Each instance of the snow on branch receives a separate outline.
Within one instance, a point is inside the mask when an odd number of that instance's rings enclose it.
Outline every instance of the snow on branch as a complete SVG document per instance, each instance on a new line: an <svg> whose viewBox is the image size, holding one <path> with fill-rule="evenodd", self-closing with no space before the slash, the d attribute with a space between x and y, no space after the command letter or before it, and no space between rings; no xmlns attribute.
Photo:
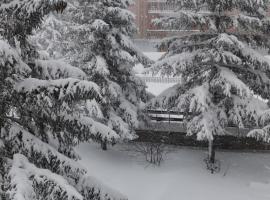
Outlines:
<svg viewBox="0 0 270 200"><path fill-rule="evenodd" d="M93 82L88 81L84 80L80 80L72 78L52 80L41 80L33 78L29 78L17 84L15 88L17 92L22 93L27 93L29 94L34 93L38 93L46 95L44 96L49 96L53 99L54 98L55 100L68 102L70 100L80 100L92 98L93 100L94 98L98 101L103 101L103 98L100 93L100 88Z"/></svg>
<svg viewBox="0 0 270 200"><path fill-rule="evenodd" d="M50 171L46 169L37 168L36 166L30 163L26 157L20 154L15 154L13 157L13 161L12 166L9 172L10 182L10 189L9 193L12 200L18 200L41 199L55 199L78 200L83 200L83 196L73 187L61 176Z"/></svg>
<svg viewBox="0 0 270 200"><path fill-rule="evenodd" d="M92 177L88 176L84 176L79 182L77 185L77 189L84 195L85 199L91 199L95 197L96 198L98 197L99 200L127 200L128 198L123 195L115 190L113 190L99 181Z"/></svg>
<svg viewBox="0 0 270 200"><path fill-rule="evenodd" d="M145 72L145 74L150 74L153 76L164 76L169 77L176 76L180 76L189 66L194 64L194 62L196 55L197 52L196 51L194 52L185 52L178 54L170 56L171 55L166 55L162 60L158 61L151 66L151 68L147 69Z"/></svg>
<svg viewBox="0 0 270 200"><path fill-rule="evenodd" d="M130 52L127 51L123 49L118 49L120 50L112 51L111 54L112 57L116 57L118 58L115 62L120 66L124 64L122 63L128 63L132 64L128 66L124 66L126 67L122 69L123 71L130 72L133 67L134 67L136 62L136 58L131 55Z"/></svg>
<svg viewBox="0 0 270 200"><path fill-rule="evenodd" d="M217 114L218 112L212 110L208 110L208 111L196 116L187 123L187 135L191 135L189 136L196 134L197 136L197 140L213 140L215 135L225 135L225 131L223 126L222 125L222 119Z"/></svg>
<svg viewBox="0 0 270 200"><path fill-rule="evenodd" d="M229 97L233 95L231 94L232 90L238 95L241 97L249 97L252 95L252 91L250 90L248 86L239 79L234 72L227 68L223 67L219 67L220 72L218 77L211 81L211 83L210 83L212 87L218 86L223 89L222 90L223 94Z"/></svg>
<svg viewBox="0 0 270 200"><path fill-rule="evenodd" d="M178 99L177 100L177 107L182 109L185 108L189 108L188 112L194 113L198 113L207 112L212 105L213 107L211 100L211 96L212 96L209 91L209 85L205 83L205 84L193 88L188 91L184 94L180 94Z"/></svg>
<svg viewBox="0 0 270 200"><path fill-rule="evenodd" d="M61 117L63 117L64 123L68 123L72 131L73 128L74 130L74 134L80 132L84 133L85 137L85 141L87 141L90 139L101 141L105 140L109 142L110 143L114 143L118 138L119 140L119 135L114 131L103 123L96 121L89 117L85 116L77 116L65 115Z"/></svg>
<svg viewBox="0 0 270 200"><path fill-rule="evenodd" d="M249 16L242 14L240 14L236 16L232 19L234 22L234 26L241 29L241 27L248 31L249 30L255 29L259 30L259 29L263 28L263 21L260 19L256 17Z"/></svg>
<svg viewBox="0 0 270 200"><path fill-rule="evenodd" d="M210 16L206 15L206 16L200 13L198 13L191 11L181 10L183 11L178 11L167 16L162 18L153 20L153 23L163 28L170 29L172 28L182 30L187 30L202 29L202 27L209 27L209 30L217 30L217 29L214 22L211 18ZM196 23L196 27L194 26Z"/></svg>
<svg viewBox="0 0 270 200"><path fill-rule="evenodd" d="M214 43L220 47L238 47L236 48L241 49L245 48L244 42L243 44L236 36L225 33L222 33L217 36L217 37L213 39Z"/></svg>
<svg viewBox="0 0 270 200"><path fill-rule="evenodd" d="M11 10L18 11L22 10L26 11L26 14L30 15L35 12L43 12L44 14L44 15L48 13L48 10L52 10L63 11L67 5L65 1L61 0L21 0L17 1L11 1L8 3L1 3L0 10Z"/></svg>
<svg viewBox="0 0 270 200"><path fill-rule="evenodd" d="M265 109L261 114L259 118L259 121L260 125L265 126L268 124L269 124L270 120L270 110L269 109Z"/></svg>
<svg viewBox="0 0 270 200"><path fill-rule="evenodd" d="M110 75L110 71L109 71L107 63L105 59L101 56L98 55L93 58L93 62L94 62L92 66L90 66L90 70L94 73L100 74L101 75L106 76Z"/></svg>
<svg viewBox="0 0 270 200"><path fill-rule="evenodd" d="M21 59L21 58L17 52L6 42L2 40L0 40L0 70L4 70L5 68L5 72L9 72L13 74L15 75L13 76L18 76L18 74L25 76L31 72L31 70L28 65L25 64Z"/></svg>
<svg viewBox="0 0 270 200"><path fill-rule="evenodd" d="M113 19L119 22L124 23L129 23L129 22L134 20L135 16L132 12L126 9L125 9L118 7L107 7L107 15L109 16L113 16Z"/></svg>
<svg viewBox="0 0 270 200"><path fill-rule="evenodd" d="M242 0L216 2L210 1L203 1L199 0L191 1L178 1L170 0L168 1L175 4L175 11L171 13L160 19L154 20L154 23L160 25L164 28L188 29L191 30L198 29L204 32L206 31L215 32L218 30L247 30L254 32L268 32L263 25L270 24L266 21L261 19L266 16L267 10L267 5L265 1L258 1L254 0L250 1Z"/></svg>
<svg viewBox="0 0 270 200"><path fill-rule="evenodd" d="M88 116L99 119L104 119L104 115L101 109L102 106L94 99L92 100L86 100L86 103L84 105L80 105L80 108L82 108L86 114Z"/></svg>
<svg viewBox="0 0 270 200"><path fill-rule="evenodd" d="M167 108L180 110L181 111L185 111L188 113L200 113L208 111L211 106L213 105L211 101L211 96L212 96L209 92L209 86L210 85L206 84L199 86L194 87L188 90L185 90L184 86L182 84L178 84L168 89L161 94L156 98L151 101L150 106L157 107Z"/></svg>
<svg viewBox="0 0 270 200"><path fill-rule="evenodd" d="M120 137L120 138L128 140L131 140L136 138L136 135L132 133L128 124L119 116L116 114L117 113L111 112L109 116L108 125L111 129L115 130Z"/></svg>
<svg viewBox="0 0 270 200"><path fill-rule="evenodd" d="M249 126L257 127L260 123L260 119L262 115L268 108L267 103L253 95L245 98L237 96L232 96L232 102L233 106L230 109L228 113L228 120L234 124L237 124L239 128L240 127L251 127Z"/></svg>
<svg viewBox="0 0 270 200"><path fill-rule="evenodd" d="M247 47L243 49L242 50L242 54L245 58L248 63L249 61L249 64L253 65L255 69L259 69L263 71L269 71L270 69L270 59L259 53L253 49L248 47Z"/></svg>
<svg viewBox="0 0 270 200"><path fill-rule="evenodd" d="M148 107L154 108L158 108L171 109L176 108L178 103L178 99L180 94L179 89L182 86L178 84L176 84L176 85L170 88L169 88L163 92L157 97L149 101L151 102L148 103Z"/></svg>
<svg viewBox="0 0 270 200"><path fill-rule="evenodd" d="M230 35L226 33L211 36L206 34L189 36L178 39L173 38L167 41L169 48L169 52L163 56L161 60L152 65L152 67L145 72L152 75L171 76L180 76L185 73L191 77L194 71L188 71L193 68L199 68L196 70L200 71L202 67L198 67L197 65L204 66L204 65L213 66L218 65L229 68L242 69L244 65L246 70L253 71L259 69L265 72L269 71L270 67L270 60L266 57L255 50L250 46L243 42L234 35Z"/></svg>
<svg viewBox="0 0 270 200"><path fill-rule="evenodd" d="M96 31L101 32L110 30L109 29L109 24L108 24L102 20L98 19L97 19L91 24L91 28L92 28Z"/></svg>
<svg viewBox="0 0 270 200"><path fill-rule="evenodd" d="M120 105L119 104L120 113L122 113L122 117L126 123L127 123L132 127L138 127L138 118L137 114L138 108L130 102L124 99L122 99Z"/></svg>
<svg viewBox="0 0 270 200"><path fill-rule="evenodd" d="M213 45L225 49L227 49L236 55L238 51L238 53L241 57L245 57L241 59L249 64L254 65L252 66L262 67L263 70L266 70L270 68L270 60L266 57L258 52L248 45L243 42L235 36L234 35L230 35L226 33L221 33L217 38L213 40Z"/></svg>
<svg viewBox="0 0 270 200"><path fill-rule="evenodd" d="M262 12L260 14L263 14L263 11L266 10L268 1L262 0L229 0L231 1L225 0L220 0L218 3L219 6L213 6L214 2L210 0L204 1L206 0L168 0L168 2L173 3L174 3L176 8L181 9L189 9L199 11L204 10L217 11L223 11L221 12L231 11L234 9L238 9L242 11L248 11L248 13L253 14L259 14L258 12Z"/></svg>
<svg viewBox="0 0 270 200"><path fill-rule="evenodd" d="M48 79L52 80L59 79L71 78L84 79L86 78L86 74L83 71L76 67L74 67L60 60L37 60L35 63L33 68L31 72L35 74L35 77L39 77L40 79L44 79L48 80Z"/></svg>
<svg viewBox="0 0 270 200"><path fill-rule="evenodd" d="M77 162L67 157L60 153L54 148L48 144L43 142L38 138L27 131L22 127L14 123L12 123L9 132L9 139L12 144L14 148L14 153L22 153L35 162L35 164L42 165L42 167L49 169L53 172L68 178L72 181L78 180L80 176L86 173L86 170Z"/></svg>
<svg viewBox="0 0 270 200"><path fill-rule="evenodd" d="M255 129L253 130L248 133L248 137L250 137L254 138L259 141L263 141L269 143L270 141L270 125L266 126L261 129Z"/></svg>
<svg viewBox="0 0 270 200"><path fill-rule="evenodd" d="M151 63L152 63L149 58L147 58L144 54L143 55L140 51L134 44L131 40L130 38L123 34L119 34L120 39L120 43L127 52L131 52L129 53L133 56L137 56L136 57L138 61L139 62L144 65L145 65L145 66L150 64Z"/></svg>

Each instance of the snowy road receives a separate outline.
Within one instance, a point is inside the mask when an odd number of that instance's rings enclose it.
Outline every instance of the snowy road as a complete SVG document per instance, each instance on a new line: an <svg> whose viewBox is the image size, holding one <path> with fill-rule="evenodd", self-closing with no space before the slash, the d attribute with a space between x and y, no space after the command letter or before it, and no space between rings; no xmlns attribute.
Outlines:
<svg viewBox="0 0 270 200"><path fill-rule="evenodd" d="M87 167L91 175L95 176L108 185L120 191L129 197L129 200L270 200L270 154L240 153L218 152L217 157L222 161L222 168L220 174L212 175L206 171L202 159L206 156L206 152L200 150L178 149L174 152L168 155L165 162L160 168L147 165L142 158L132 156L130 152L123 151L127 148L121 145L113 148L106 152L101 151L98 145L92 144L82 144L78 150L82 158L81 163Z"/></svg>

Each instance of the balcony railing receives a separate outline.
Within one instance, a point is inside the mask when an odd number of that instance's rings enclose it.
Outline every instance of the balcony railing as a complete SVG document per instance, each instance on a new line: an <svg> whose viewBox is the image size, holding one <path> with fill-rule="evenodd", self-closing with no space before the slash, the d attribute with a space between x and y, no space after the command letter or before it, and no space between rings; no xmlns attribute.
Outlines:
<svg viewBox="0 0 270 200"><path fill-rule="evenodd" d="M158 9L151 9L147 11L149 12L147 13L152 14L170 14L174 12L174 10L172 9L164 9L166 10Z"/></svg>
<svg viewBox="0 0 270 200"><path fill-rule="evenodd" d="M167 3L167 0L147 0L147 2L152 3L157 3L155 2L160 3Z"/></svg>

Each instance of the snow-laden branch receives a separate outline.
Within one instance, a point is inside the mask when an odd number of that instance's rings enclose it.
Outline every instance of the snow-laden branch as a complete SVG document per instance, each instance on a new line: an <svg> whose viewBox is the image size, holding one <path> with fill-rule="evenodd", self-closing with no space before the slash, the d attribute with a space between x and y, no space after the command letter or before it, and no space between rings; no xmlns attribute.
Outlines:
<svg viewBox="0 0 270 200"><path fill-rule="evenodd" d="M27 76L31 71L30 67L22 61L22 60L18 52L14 49L5 41L1 40L1 37L0 39L0 70L5 70L5 73L9 73L13 75L13 77L19 77L19 75L23 76Z"/></svg>
<svg viewBox="0 0 270 200"><path fill-rule="evenodd" d="M56 199L79 200L83 200L83 196L72 186L61 176L50 171L46 169L37 168L36 166L30 163L28 159L24 156L20 154L14 154L13 159L12 167L9 172L10 182L9 187L12 189L8 192L12 200L18 200L41 199L43 198L48 199Z"/></svg>
<svg viewBox="0 0 270 200"><path fill-rule="evenodd" d="M72 99L73 100L91 99L95 99L102 102L103 98L100 93L100 89L98 85L90 81L82 80L71 78L52 80L41 80L33 78L28 78L23 81L19 82L15 87L16 91L23 94L24 93L29 94L33 93L42 95L50 97L53 100L63 101L67 102Z"/></svg>
<svg viewBox="0 0 270 200"><path fill-rule="evenodd" d="M8 142L9 140L13 146L13 153L22 153L35 162L35 164L44 168L48 168L53 172L63 176L67 178L71 181L75 181L79 179L80 176L86 173L86 170L77 162L67 157L60 153L53 147L49 144L43 142L40 139L24 129L22 126L12 123L9 132Z"/></svg>
<svg viewBox="0 0 270 200"><path fill-rule="evenodd" d="M93 177L88 176L84 176L79 182L76 187L78 191L79 191L84 195L85 199L90 199L94 197L99 197L100 200L127 200L128 198L119 192L110 188L99 181Z"/></svg>
<svg viewBox="0 0 270 200"><path fill-rule="evenodd" d="M270 141L270 125L269 125L267 126L266 126L261 129L255 129L251 131L248 133L248 137L254 138L259 141L263 141L269 143Z"/></svg>
<svg viewBox="0 0 270 200"><path fill-rule="evenodd" d="M19 1L11 1L7 3L1 3L0 10L13 10L16 12L21 12L21 10L23 10L30 16L32 13L37 12L44 12L44 14L47 14L48 10L64 10L64 9L66 6L67 5L65 1L61 0L21 0Z"/></svg>
<svg viewBox="0 0 270 200"><path fill-rule="evenodd" d="M71 78L84 79L86 78L86 74L83 71L76 67L74 67L68 64L63 61L59 60L37 60L33 66L32 71L35 75L35 77L39 77L41 79L51 80L60 79Z"/></svg>

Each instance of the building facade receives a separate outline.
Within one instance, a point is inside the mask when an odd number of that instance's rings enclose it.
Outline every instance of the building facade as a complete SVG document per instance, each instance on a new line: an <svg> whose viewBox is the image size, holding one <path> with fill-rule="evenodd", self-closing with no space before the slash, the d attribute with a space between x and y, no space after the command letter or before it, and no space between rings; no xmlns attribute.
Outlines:
<svg viewBox="0 0 270 200"><path fill-rule="evenodd" d="M159 18L174 11L175 7L173 4L169 4L166 0L134 0L134 5L131 6L130 9L135 15L136 17L136 23L138 28L138 32L136 37L140 39L156 39L165 37L169 35L175 34L175 31L169 30L165 30L153 24L153 20L157 18Z"/></svg>
<svg viewBox="0 0 270 200"><path fill-rule="evenodd" d="M188 34L191 32L180 31L178 30L167 30L157 26L153 24L153 20L170 14L174 12L174 10L178 8L177 7L176 5L172 3L168 3L167 0L134 0L134 5L131 6L130 9L135 15L136 17L136 24L138 28L138 32L136 36L136 39L156 39L163 38L168 36ZM238 13L237 11L233 11L229 13L236 16ZM270 16L270 6L267 14ZM229 31L234 31L233 29Z"/></svg>

